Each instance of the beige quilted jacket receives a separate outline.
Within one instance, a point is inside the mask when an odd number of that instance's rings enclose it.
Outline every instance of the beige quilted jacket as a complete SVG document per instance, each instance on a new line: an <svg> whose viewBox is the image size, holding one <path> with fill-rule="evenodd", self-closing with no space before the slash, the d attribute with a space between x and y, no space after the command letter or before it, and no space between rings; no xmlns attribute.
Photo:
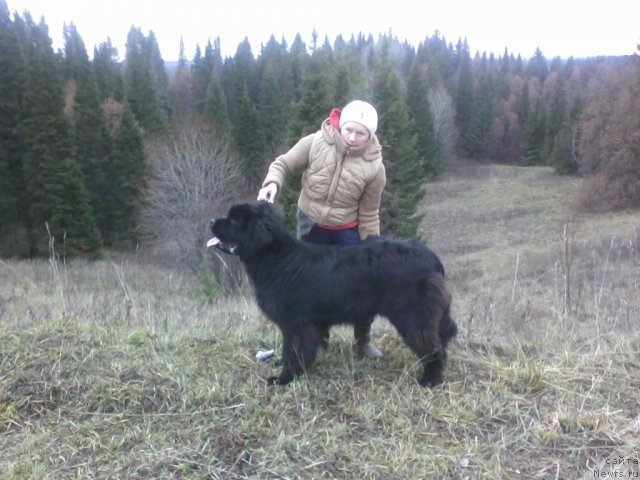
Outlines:
<svg viewBox="0 0 640 480"><path fill-rule="evenodd" d="M356 151L347 151L347 146L339 132L333 127L327 118L319 131L303 138L286 153L276 158L272 163L263 184L276 183L279 193L288 179L296 173L303 172L301 193L298 202L298 208L314 222L322 225L341 226L358 220L361 240L371 234L380 235L379 209L382 193L386 182L385 169L382 162L381 145L375 135L361 148Z"/></svg>

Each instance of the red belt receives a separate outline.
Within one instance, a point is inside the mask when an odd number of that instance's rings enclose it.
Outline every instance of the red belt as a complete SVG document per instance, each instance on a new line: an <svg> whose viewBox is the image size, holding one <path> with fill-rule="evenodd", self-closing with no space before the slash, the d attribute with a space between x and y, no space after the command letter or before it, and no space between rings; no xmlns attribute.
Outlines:
<svg viewBox="0 0 640 480"><path fill-rule="evenodd" d="M358 220L355 220L347 224L338 226L330 225L322 225L318 224L317 226L320 228L328 230L342 230L351 229L358 226L359 224Z"/></svg>

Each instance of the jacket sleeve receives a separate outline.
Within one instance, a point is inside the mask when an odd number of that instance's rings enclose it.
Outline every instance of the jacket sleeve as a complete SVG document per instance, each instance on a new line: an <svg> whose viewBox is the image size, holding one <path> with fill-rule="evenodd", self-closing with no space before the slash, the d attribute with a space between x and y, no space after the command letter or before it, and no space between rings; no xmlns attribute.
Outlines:
<svg viewBox="0 0 640 480"><path fill-rule="evenodd" d="M311 134L302 138L286 153L277 157L270 165L267 175L262 184L263 187L270 183L275 183L278 187L278 195L282 191L282 187L291 176L307 168L309 161L309 155L311 147L315 134Z"/></svg>
<svg viewBox="0 0 640 480"><path fill-rule="evenodd" d="M362 240L371 235L380 235L380 220L379 215L381 198L386 182L386 174L384 164L380 164L380 167L376 175L370 183L366 186L362 196L361 196L358 208L359 233Z"/></svg>

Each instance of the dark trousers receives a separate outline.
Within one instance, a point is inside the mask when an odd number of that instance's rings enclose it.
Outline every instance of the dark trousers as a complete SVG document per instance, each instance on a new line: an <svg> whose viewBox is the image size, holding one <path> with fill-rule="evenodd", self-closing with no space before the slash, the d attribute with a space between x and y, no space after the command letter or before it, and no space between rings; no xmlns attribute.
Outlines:
<svg viewBox="0 0 640 480"><path fill-rule="evenodd" d="M309 243L329 245L356 245L361 242L357 226L347 229L333 230L325 229L314 225L309 232L301 237L301 240Z"/></svg>
<svg viewBox="0 0 640 480"><path fill-rule="evenodd" d="M314 225L309 232L301 237L301 240L310 243L317 244L342 246L349 245L358 245L361 241L357 227L350 228L346 229L334 230L325 229ZM374 316L361 324L354 325L354 335L356 340L365 341L369 341L370 327L374 320Z"/></svg>

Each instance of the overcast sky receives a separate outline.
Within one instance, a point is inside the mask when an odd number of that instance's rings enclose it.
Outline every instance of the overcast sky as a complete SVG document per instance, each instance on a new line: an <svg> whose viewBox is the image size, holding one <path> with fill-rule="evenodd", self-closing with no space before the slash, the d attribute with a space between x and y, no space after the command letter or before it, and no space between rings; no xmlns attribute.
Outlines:
<svg viewBox="0 0 640 480"><path fill-rule="evenodd" d="M322 40L327 36L331 43L339 33L347 40L354 34L376 35L390 31L397 37L415 46L438 31L446 40L455 44L457 40L467 38L472 55L477 51L501 55L506 47L512 53L530 59L538 46L547 58L634 54L640 39L640 0L542 0L530 1L506 0L390 0L386 1L330 0L177 0L6 0L11 13L29 11L37 22L43 16L55 48L63 48L62 30L64 23L75 23L91 57L94 47L109 37L123 59L127 34L132 25L140 28L146 36L151 29L157 38L164 60L177 60L181 36L184 40L186 58L192 59L197 43L203 48L209 39L220 38L223 56L232 56L244 38L248 37L254 53L258 54L261 46L273 35L279 42L283 37L290 46L297 32L310 45L312 30L316 30Z"/></svg>

